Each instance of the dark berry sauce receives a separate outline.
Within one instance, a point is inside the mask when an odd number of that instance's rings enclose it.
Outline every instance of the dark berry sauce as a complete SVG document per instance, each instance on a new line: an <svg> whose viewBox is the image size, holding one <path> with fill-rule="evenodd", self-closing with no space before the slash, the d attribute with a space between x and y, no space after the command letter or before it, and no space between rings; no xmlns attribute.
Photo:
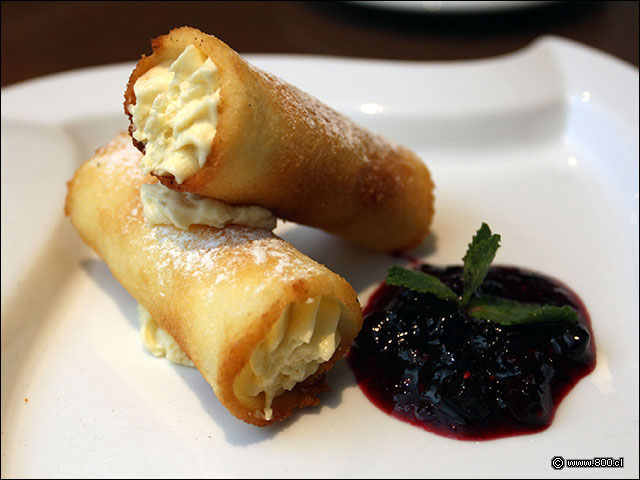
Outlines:
<svg viewBox="0 0 640 480"><path fill-rule="evenodd" d="M575 325L544 323L514 326L503 326L489 321L470 318L456 303L440 300L429 293L421 294L403 288L381 285L366 306L364 326L349 354L349 362L363 391L373 403L393 416L438 434L465 440L482 440L542 431L550 425L558 404L577 382L595 368L595 350L588 313L577 295L560 282L533 272L511 267L492 267L476 294L496 296L521 302L574 307L581 322ZM419 269L439 278L458 294L462 291L462 267L439 268L422 264Z"/></svg>

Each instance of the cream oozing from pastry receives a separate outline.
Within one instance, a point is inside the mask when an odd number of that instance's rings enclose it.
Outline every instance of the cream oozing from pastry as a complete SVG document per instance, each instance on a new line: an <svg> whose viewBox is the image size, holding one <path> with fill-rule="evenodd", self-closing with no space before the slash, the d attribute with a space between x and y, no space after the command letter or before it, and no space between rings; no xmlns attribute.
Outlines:
<svg viewBox="0 0 640 480"><path fill-rule="evenodd" d="M254 349L248 362L234 381L234 393L243 404L254 407L257 415L268 421L273 418L272 401L278 396L314 374L321 364L331 359L339 345L341 340L341 334L338 327L342 308L340 302L327 296L310 298L304 303L295 302L287 306L264 340Z"/></svg>
<svg viewBox="0 0 640 480"><path fill-rule="evenodd" d="M271 230L276 227L277 220L269 210L256 206L233 206L212 198L206 197L191 193L176 192L157 182L156 184L142 184L140 191L144 215L148 225L162 224L173 225L182 229L188 229L190 225L206 225L221 228L229 224L243 225Z"/></svg>
<svg viewBox="0 0 640 480"><path fill-rule="evenodd" d="M292 303L284 311L265 339L254 349L249 362L235 379L233 388L236 395L243 404L255 408L255 415L269 421L273 418L272 401L279 395L289 390L315 373L321 364L331 359L339 345L342 337L338 327L341 314L341 305L337 300L324 296L314 298L310 298L304 303ZM173 363L191 367L194 365L171 335L159 326L144 307L138 304L138 310L141 336L145 348L156 357L164 357Z"/></svg>
<svg viewBox="0 0 640 480"><path fill-rule="evenodd" d="M142 305L138 304L138 312L140 327L140 332L143 344L148 351L157 357L166 357L170 362L191 367L195 366L171 335L159 326L146 309Z"/></svg>
<svg viewBox="0 0 640 480"><path fill-rule="evenodd" d="M137 102L129 106L134 126L133 137L145 145L145 152L140 164L146 173L152 173L162 176L172 175L179 184L203 167L210 152L217 128L220 93L218 78L218 68L209 58L193 45L189 45L175 60L167 60L150 69L137 80L133 88Z"/></svg>

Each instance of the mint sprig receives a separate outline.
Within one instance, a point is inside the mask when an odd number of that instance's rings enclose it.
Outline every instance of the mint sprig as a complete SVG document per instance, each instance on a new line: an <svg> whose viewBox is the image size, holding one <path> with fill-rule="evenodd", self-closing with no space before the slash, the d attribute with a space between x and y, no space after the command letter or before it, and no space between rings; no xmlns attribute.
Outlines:
<svg viewBox="0 0 640 480"><path fill-rule="evenodd" d="M532 304L528 304L506 299L489 296L472 297L467 306L467 311L473 318L484 319L506 326L536 323L548 323L577 324L579 320L577 312L571 307L566 305L561 307L546 305Z"/></svg>
<svg viewBox="0 0 640 480"><path fill-rule="evenodd" d="M500 244L501 237L497 234L493 234L486 223L483 223L472 240L463 259L463 291L461 301L462 307L466 306L471 296L484 280L494 259Z"/></svg>
<svg viewBox="0 0 640 480"><path fill-rule="evenodd" d="M389 269L386 280L387 284L406 288L419 293L430 293L443 300L457 302L461 308L466 308L468 314L474 318L483 319L506 326L536 323L553 323L576 324L579 320L577 312L570 306L557 307L548 305L530 304L486 295L474 296L475 292L484 280L499 247L501 238L499 234L493 234L486 223L482 223L472 240L463 259L463 291L460 297L439 279L432 275L419 271L394 266Z"/></svg>
<svg viewBox="0 0 640 480"><path fill-rule="evenodd" d="M458 301L458 295L435 276L420 271L407 269L397 266L392 266L387 273L386 284L407 288L418 293L431 293L443 300L454 301Z"/></svg>

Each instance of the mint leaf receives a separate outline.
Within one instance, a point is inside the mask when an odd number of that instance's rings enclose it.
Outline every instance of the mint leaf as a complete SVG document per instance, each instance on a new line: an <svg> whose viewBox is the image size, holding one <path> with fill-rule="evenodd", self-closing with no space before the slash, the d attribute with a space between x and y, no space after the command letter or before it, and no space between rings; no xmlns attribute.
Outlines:
<svg viewBox="0 0 640 480"><path fill-rule="evenodd" d="M506 326L527 324L534 323L556 323L577 324L579 320L577 312L568 305L562 307L534 304L526 304L511 300L488 296L471 297L467 307L467 311L472 317L491 321Z"/></svg>
<svg viewBox="0 0 640 480"><path fill-rule="evenodd" d="M389 269L386 284L405 288L420 293L430 293L443 300L457 302L471 317L490 321L501 325L508 326L538 323L575 324L579 323L579 318L576 310L567 305L561 307L546 305L523 303L516 301L487 295L481 296L472 296L484 280L500 245L501 237L497 234L493 234L486 223L482 223L472 240L463 259L463 293L461 298L437 277L420 271L394 266Z"/></svg>
<svg viewBox="0 0 640 480"><path fill-rule="evenodd" d="M463 292L461 302L462 307L466 306L472 294L484 280L488 272L490 266L500 245L499 243L501 238L499 234L493 234L486 223L482 223L482 225L472 240L463 259Z"/></svg>
<svg viewBox="0 0 640 480"><path fill-rule="evenodd" d="M441 281L441 280L434 276L420 271L412 270L397 266L392 266L388 272L386 280L387 284L406 288L419 293L431 293L442 300L457 301L459 296Z"/></svg>

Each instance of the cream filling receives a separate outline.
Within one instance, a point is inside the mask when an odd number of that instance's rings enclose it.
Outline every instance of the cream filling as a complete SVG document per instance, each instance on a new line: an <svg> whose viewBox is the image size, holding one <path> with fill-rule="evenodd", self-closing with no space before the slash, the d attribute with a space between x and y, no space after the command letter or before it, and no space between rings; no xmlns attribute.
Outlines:
<svg viewBox="0 0 640 480"><path fill-rule="evenodd" d="M140 327L140 332L143 344L150 353L157 357L166 357L170 362L186 366L193 367L193 364L172 336L159 326L146 309L142 305L138 304L138 311Z"/></svg>
<svg viewBox="0 0 640 480"><path fill-rule="evenodd" d="M195 224L212 226L218 228L222 228L228 224L244 225L272 230L276 227L277 220L269 210L256 206L232 206L215 199L201 196L196 194L177 192L160 184L155 184L142 184L140 191L144 215L148 224L167 224L186 229Z"/></svg>
<svg viewBox="0 0 640 480"><path fill-rule="evenodd" d="M233 385L234 393L243 404L255 409L255 415L268 421L273 418L272 401L279 395L289 390L315 373L321 364L331 359L339 345L342 337L338 327L341 311L341 304L335 299L324 296L309 299L304 303L293 302L284 311L265 339L254 349L248 363L236 378ZM156 357L166 357L170 362L190 367L194 365L171 335L159 326L144 307L138 303L138 310L141 335L144 347Z"/></svg>
<svg viewBox="0 0 640 480"><path fill-rule="evenodd" d="M174 61L168 60L150 69L137 80L133 87L137 103L129 105L129 112L133 118L133 137L145 145L145 153L141 161L141 166L145 173L152 173L162 176L172 175L179 184L203 167L211 151L212 143L216 133L220 95L217 66L210 59L193 45L189 45Z"/></svg>
<svg viewBox="0 0 640 480"><path fill-rule="evenodd" d="M267 336L253 351L249 361L234 381L234 392L243 405L255 408L255 414L267 420L273 419L273 411L271 407L274 398L303 381L315 373L321 364L329 360L335 352L341 341L341 334L338 328L341 312L341 305L338 300L325 296L310 298L304 303L295 302L286 307L282 314Z"/></svg>

